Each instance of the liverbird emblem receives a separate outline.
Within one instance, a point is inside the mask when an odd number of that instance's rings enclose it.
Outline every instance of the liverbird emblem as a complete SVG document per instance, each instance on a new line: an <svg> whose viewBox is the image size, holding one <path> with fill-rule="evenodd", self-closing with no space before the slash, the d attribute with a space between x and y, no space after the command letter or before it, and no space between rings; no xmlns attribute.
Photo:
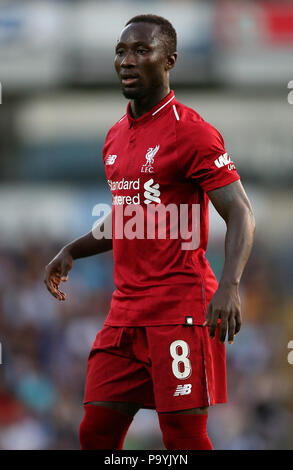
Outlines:
<svg viewBox="0 0 293 470"><path fill-rule="evenodd" d="M147 151L145 157L147 161L146 162L143 166L142 164L141 172L146 173L153 173L154 171L153 165L154 161L154 157L158 151L160 147L160 145L155 146L157 147L150 147Z"/></svg>

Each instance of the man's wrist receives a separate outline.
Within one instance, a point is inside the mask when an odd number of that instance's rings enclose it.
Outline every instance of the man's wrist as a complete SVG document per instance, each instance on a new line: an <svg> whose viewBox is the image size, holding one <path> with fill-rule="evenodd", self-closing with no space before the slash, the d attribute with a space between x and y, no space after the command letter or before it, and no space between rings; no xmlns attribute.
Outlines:
<svg viewBox="0 0 293 470"><path fill-rule="evenodd" d="M219 282L219 287L222 288L236 288L238 289L240 281L240 280L226 278L222 278Z"/></svg>
<svg viewBox="0 0 293 470"><path fill-rule="evenodd" d="M62 254L71 256L74 260L75 259L74 255L74 251L72 246L72 244L69 244L65 246L61 249L61 252Z"/></svg>

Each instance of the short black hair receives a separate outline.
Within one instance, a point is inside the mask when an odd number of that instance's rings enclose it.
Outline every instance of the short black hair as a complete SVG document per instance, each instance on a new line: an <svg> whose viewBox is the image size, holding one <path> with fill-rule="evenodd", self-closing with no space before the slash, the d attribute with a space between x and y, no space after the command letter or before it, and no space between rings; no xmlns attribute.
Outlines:
<svg viewBox="0 0 293 470"><path fill-rule="evenodd" d="M161 30L161 34L165 36L166 39L165 44L166 52L169 54L173 54L177 49L177 34L175 29L171 23L166 19L160 16L152 14L144 14L135 16L128 21L125 26L127 26L132 23L137 23L141 22L154 24L159 25Z"/></svg>

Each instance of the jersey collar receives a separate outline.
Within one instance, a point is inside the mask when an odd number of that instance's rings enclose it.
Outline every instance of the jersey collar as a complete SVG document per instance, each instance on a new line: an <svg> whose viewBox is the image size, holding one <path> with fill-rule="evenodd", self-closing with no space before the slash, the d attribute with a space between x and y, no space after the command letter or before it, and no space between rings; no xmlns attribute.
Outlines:
<svg viewBox="0 0 293 470"><path fill-rule="evenodd" d="M171 90L169 94L162 100L156 105L152 108L146 113L140 117L136 119L133 118L130 113L130 102L128 103L127 108L127 116L130 128L134 125L139 125L151 120L157 117L164 111L169 108L172 104L174 104L175 99L175 95L173 90Z"/></svg>

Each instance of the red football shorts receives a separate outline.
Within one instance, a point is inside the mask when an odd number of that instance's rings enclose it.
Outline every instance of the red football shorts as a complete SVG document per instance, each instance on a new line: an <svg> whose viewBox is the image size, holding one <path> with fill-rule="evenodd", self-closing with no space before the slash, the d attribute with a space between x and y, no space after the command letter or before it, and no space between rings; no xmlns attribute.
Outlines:
<svg viewBox="0 0 293 470"><path fill-rule="evenodd" d="M225 345L218 342L219 327L215 339L209 337L208 327L194 326L173 325L167 326L133 327L118 327L106 326L98 333L94 342L89 356L84 403L95 401L106 401L136 403L141 404L141 408L154 408L159 412L166 412L207 406L227 402Z"/></svg>

